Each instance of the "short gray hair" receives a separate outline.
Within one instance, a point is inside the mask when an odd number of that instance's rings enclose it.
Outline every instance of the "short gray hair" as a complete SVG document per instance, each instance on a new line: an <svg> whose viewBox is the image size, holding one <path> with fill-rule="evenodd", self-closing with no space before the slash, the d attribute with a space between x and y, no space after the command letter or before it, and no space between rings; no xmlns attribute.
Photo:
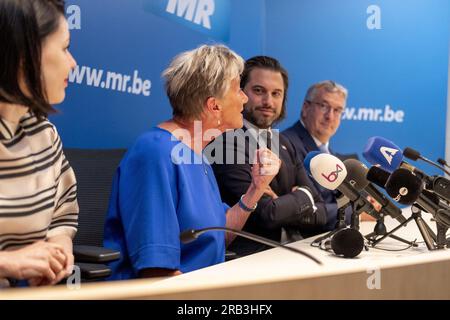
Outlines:
<svg viewBox="0 0 450 320"><path fill-rule="evenodd" d="M346 101L348 94L348 93L347 89L343 86L331 80L326 80L314 84L308 89L305 97L305 101L313 101L320 90L324 90L325 92L334 93L338 93L342 95Z"/></svg>
<svg viewBox="0 0 450 320"><path fill-rule="evenodd" d="M224 45L202 45L196 49L184 52L176 56L162 75L165 79L165 86L167 95L173 109L173 116L189 120L198 119L203 111L205 101L212 96L222 98L229 88L232 79L238 78L243 71L244 63L243 59L233 51Z"/></svg>

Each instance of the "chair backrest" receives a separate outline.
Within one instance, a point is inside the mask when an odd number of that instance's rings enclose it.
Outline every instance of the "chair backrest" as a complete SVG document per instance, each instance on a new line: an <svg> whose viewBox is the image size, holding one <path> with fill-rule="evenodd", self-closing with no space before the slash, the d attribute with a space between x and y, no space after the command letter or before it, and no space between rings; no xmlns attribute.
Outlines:
<svg viewBox="0 0 450 320"><path fill-rule="evenodd" d="M87 149L74 149L66 148L64 151L65 155L73 169L77 179L78 201L80 209L78 231L74 241L74 245L82 245L103 246L104 223L105 217L107 211L112 182L115 172L126 150L124 149L109 149L105 150Z"/></svg>

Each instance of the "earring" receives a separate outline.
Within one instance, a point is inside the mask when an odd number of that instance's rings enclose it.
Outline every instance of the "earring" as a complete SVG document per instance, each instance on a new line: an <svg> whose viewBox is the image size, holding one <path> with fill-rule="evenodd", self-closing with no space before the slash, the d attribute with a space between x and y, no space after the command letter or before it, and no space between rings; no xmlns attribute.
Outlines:
<svg viewBox="0 0 450 320"><path fill-rule="evenodd" d="M217 122L218 127L219 126L221 125L221 121L219 119Z"/></svg>

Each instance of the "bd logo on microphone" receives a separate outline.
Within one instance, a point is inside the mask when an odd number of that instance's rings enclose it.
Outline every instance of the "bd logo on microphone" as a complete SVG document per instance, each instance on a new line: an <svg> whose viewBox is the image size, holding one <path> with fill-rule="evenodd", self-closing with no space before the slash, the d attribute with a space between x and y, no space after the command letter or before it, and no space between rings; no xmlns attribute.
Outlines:
<svg viewBox="0 0 450 320"><path fill-rule="evenodd" d="M339 173L343 171L343 168L338 164L336 164L336 169L337 170L333 171L327 175L326 176L323 172L321 175L329 182L332 183L337 180L338 176L339 178Z"/></svg>

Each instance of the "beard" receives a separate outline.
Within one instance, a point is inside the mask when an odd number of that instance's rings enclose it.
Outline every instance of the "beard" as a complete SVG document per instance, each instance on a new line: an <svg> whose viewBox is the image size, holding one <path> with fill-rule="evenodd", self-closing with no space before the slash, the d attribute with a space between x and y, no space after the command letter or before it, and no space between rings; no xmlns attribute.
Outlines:
<svg viewBox="0 0 450 320"><path fill-rule="evenodd" d="M250 109L244 107L243 114L244 118L258 127L262 129L266 129L270 127L275 123L276 123L279 117L279 115L278 115L274 112L272 117L266 117L262 115L260 115L256 112L253 110L248 110ZM258 107L255 108L258 109Z"/></svg>

